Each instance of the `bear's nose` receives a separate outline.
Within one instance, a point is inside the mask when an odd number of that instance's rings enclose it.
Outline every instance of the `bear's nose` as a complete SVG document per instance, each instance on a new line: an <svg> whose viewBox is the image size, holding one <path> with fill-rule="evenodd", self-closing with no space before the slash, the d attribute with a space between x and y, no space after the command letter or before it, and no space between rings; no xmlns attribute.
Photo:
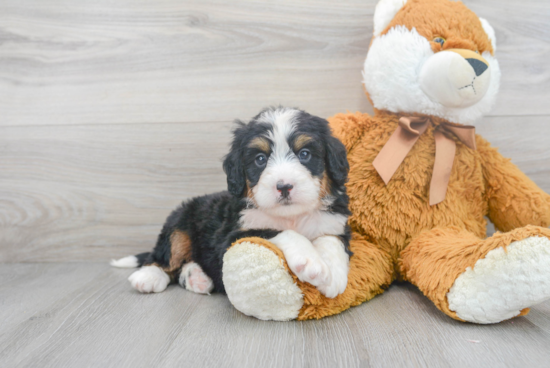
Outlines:
<svg viewBox="0 0 550 368"><path fill-rule="evenodd" d="M480 76L482 74L487 70L488 66L487 64L480 60L472 58L466 58L466 60L473 68L476 74L476 76Z"/></svg>
<svg viewBox="0 0 550 368"><path fill-rule="evenodd" d="M291 189L293 189L293 185L289 184L285 184L282 182L278 182L276 186L277 190L282 194L280 195L284 198L287 198L289 195Z"/></svg>

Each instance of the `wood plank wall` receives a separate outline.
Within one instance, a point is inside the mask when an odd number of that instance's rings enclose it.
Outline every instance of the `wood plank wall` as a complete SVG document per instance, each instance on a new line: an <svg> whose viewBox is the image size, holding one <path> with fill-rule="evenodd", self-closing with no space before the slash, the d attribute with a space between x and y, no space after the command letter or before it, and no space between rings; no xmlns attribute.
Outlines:
<svg viewBox="0 0 550 368"><path fill-rule="evenodd" d="M151 248L167 213L184 198L224 189L226 181L221 169L221 159L226 152L233 119L248 119L264 106L282 104L300 107L325 118L338 112L353 111L373 112L361 87L361 69L371 37L375 0L287 0L274 2L191 0L81 0L4 0L0 2L0 262L71 261L101 261ZM539 0L469 0L464 2L493 25L497 38L497 55L503 72L500 99L491 113L477 129L542 187L550 193L550 43L550 4Z"/></svg>

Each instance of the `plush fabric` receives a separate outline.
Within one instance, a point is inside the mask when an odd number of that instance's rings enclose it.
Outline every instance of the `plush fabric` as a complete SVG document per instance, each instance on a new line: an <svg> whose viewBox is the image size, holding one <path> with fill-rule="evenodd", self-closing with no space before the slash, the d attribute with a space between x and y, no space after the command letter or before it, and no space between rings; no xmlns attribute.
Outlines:
<svg viewBox="0 0 550 368"><path fill-rule="evenodd" d="M454 318L459 319L454 312L449 310L446 295L457 277L493 249L506 246L517 240L537 235L550 237L550 230L542 228L550 226L550 197L541 190L510 161L504 158L481 137L477 136L477 150L473 151L456 139L457 151L445 201L435 206L429 206L429 186L435 155L434 129L442 120L431 117L432 125L422 136L386 186L371 163L397 126L399 114L379 112L375 117L364 114L340 114L330 119L334 133L347 145L350 174L348 185L351 212L350 223L355 234L350 247L355 252L378 250L377 265L391 264L391 267L364 267L361 255L350 259L350 281L342 302L332 308L316 303L308 305L307 298L302 310L309 309L307 316L317 318L335 313L369 299L379 293L361 293L362 286L372 290L372 285L361 284L358 289L350 287L357 278L354 272L361 270L360 280L405 280L413 283L445 313ZM513 232L504 234L498 233L484 241L486 228L485 214L489 216L499 230ZM357 234L366 234L370 242L357 243L358 239L366 239ZM327 305L334 305L335 300L326 299ZM379 283L381 291L389 282ZM527 224L543 226L522 226Z"/></svg>
<svg viewBox="0 0 550 368"><path fill-rule="evenodd" d="M365 66L375 70L365 70L365 90L375 109L375 116L361 113L338 114L329 119L333 133L346 145L350 170L347 186L352 214L348 220L353 232L348 286L344 293L333 299L324 298L313 286L301 282L285 267L302 293L303 304L296 318L300 320L324 317L338 313L368 300L383 292L395 279L415 284L443 313L454 319L478 323L493 323L526 314L531 306L550 297L550 197L506 158L480 136L476 136L476 149L469 148L450 132L442 131L456 142L456 151L444 201L434 205L429 204L430 183L435 159L435 135L442 123L467 121L471 125L487 110L489 103L483 99L476 105L450 108L427 98L415 83L416 64L409 68L406 63L423 63L422 58L447 50L458 48L481 52L493 74L487 93L492 101L498 89L498 64L492 56L496 46L495 35L488 22L479 18L461 3L444 0L381 0L376 9L375 20L375 36ZM400 117L416 117L428 118L428 127L414 145L386 185L372 163L397 128ZM270 250L285 264L282 252L265 240L242 239L238 242L250 242ZM487 239L485 216L489 217L499 231ZM379 72L385 63L396 65L395 73ZM417 41L413 44L393 42L401 35ZM261 290L262 284L244 283L243 288ZM398 86L414 89L414 93L402 94ZM423 48L426 56L415 55L415 47ZM446 38L443 46L433 40L438 37ZM404 83L390 84L397 78L405 79ZM251 292L247 304L253 303L255 293ZM390 51L396 44L402 49ZM227 252L238 252L233 247Z"/></svg>
<svg viewBox="0 0 550 368"><path fill-rule="evenodd" d="M304 320L332 315L359 304L383 292L390 284L392 280L393 267L389 256L355 232L351 245L351 249L354 254L350 261L350 271L348 279L348 285L344 293L332 299L324 297L316 288L309 284L301 281L291 272L284 260L284 256L281 250L268 241L260 238L247 238L238 240L227 253L231 257L235 257L235 254L243 254L235 249L240 244L253 244L271 250L279 259L281 264L291 276L303 295L303 305L296 316L297 320ZM254 291L254 298L264 293L265 288L270 288L273 281L272 277L264 283L257 279L253 282L248 282L245 278L248 273L242 272L239 280L233 283L238 284L240 288ZM241 307L241 301L236 296L240 297L243 292L233 293L228 289L228 294L232 303L241 311L246 310L245 314L253 315L259 318L258 311L248 313L248 306L243 302ZM286 301L281 302L278 296L278 307L287 306ZM232 271L224 267L224 273ZM284 298L288 298L287 294L285 289Z"/></svg>
<svg viewBox="0 0 550 368"><path fill-rule="evenodd" d="M392 28L396 26L404 26L409 30L414 27L419 34L430 40L438 36L445 38L446 42L444 48L471 49L476 50L482 53L486 51L493 53L493 48L490 40L487 34L484 30L480 20L477 16L460 2L456 2L436 0L409 0L400 12L399 11L381 34L385 34ZM433 44L432 47L434 52L442 50L444 47L439 44Z"/></svg>

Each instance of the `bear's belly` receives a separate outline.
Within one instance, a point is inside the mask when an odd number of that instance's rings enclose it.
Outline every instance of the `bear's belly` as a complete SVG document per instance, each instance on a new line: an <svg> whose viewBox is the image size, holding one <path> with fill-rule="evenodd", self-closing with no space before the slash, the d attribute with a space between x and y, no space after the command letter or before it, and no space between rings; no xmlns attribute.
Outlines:
<svg viewBox="0 0 550 368"><path fill-rule="evenodd" d="M429 206L429 190L435 156L435 145L431 130L422 135L386 186L373 166L372 162L384 144L379 143L381 137L367 137L351 151L348 157L350 164L350 177L347 187L350 198L350 209L352 213L350 224L353 229L363 234L380 246L396 256L421 231L439 227L455 226L469 231L480 237L485 237L486 222L484 216L487 212L487 203L484 197L484 182L480 160L475 152L458 142L453 167L444 201L434 206Z"/></svg>

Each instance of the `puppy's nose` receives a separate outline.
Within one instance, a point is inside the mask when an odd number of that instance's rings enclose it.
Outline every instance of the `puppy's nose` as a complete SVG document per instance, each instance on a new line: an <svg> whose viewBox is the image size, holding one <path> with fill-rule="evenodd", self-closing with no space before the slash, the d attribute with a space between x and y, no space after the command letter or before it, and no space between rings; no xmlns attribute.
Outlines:
<svg viewBox="0 0 550 368"><path fill-rule="evenodd" d="M487 70L488 66L487 64L480 60L472 58L466 58L466 60L473 68L476 74L476 76L480 76L484 72Z"/></svg>
<svg viewBox="0 0 550 368"><path fill-rule="evenodd" d="M291 190L292 188L293 190L293 185L289 184L285 184L282 182L278 182L276 186L277 189L281 194L283 198L287 198L288 197Z"/></svg>

